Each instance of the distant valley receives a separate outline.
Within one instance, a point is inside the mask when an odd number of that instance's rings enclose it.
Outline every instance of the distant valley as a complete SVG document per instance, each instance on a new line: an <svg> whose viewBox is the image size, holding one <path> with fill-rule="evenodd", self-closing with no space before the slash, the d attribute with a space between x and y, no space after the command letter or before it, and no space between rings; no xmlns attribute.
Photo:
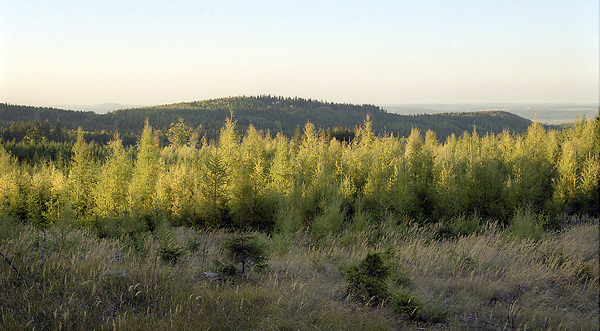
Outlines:
<svg viewBox="0 0 600 331"><path fill-rule="evenodd" d="M104 104L90 105L52 105L51 107L59 109L78 111L91 111L100 114L104 114L115 110L142 107L142 105L127 105L116 103L102 103Z"/></svg>

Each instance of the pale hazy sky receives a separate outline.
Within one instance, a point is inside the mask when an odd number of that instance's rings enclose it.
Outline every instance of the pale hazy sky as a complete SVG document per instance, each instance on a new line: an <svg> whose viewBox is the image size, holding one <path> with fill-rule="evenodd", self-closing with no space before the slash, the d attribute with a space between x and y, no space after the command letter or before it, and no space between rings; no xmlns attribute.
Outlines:
<svg viewBox="0 0 600 331"><path fill-rule="evenodd" d="M111 102L142 105L161 104L230 96L266 94L317 99L335 102L383 104L400 103L590 103L599 101L599 4L597 0L502 0L290 1L131 1L124 0L29 1L0 0L0 102L41 106L74 104L89 105Z"/></svg>

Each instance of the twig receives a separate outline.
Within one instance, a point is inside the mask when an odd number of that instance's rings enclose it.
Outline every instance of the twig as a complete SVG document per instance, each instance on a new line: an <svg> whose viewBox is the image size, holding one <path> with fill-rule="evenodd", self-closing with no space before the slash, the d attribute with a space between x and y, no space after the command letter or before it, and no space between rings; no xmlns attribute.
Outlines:
<svg viewBox="0 0 600 331"><path fill-rule="evenodd" d="M49 253L41 263L39 266L37 271L33 278L35 279L35 278L39 272L41 268L45 264L47 260L51 255L53 251L59 242L61 240L57 241L50 251ZM45 235L45 230L44 233Z"/></svg>
<svg viewBox="0 0 600 331"><path fill-rule="evenodd" d="M18 275L24 282L26 286L29 286L25 278L13 264L5 255L0 252L0 254L11 267L16 271Z"/></svg>
<svg viewBox="0 0 600 331"><path fill-rule="evenodd" d="M66 268L63 272L64 273L70 269L74 264L80 261L84 258L83 254L78 260L73 262L70 266Z"/></svg>

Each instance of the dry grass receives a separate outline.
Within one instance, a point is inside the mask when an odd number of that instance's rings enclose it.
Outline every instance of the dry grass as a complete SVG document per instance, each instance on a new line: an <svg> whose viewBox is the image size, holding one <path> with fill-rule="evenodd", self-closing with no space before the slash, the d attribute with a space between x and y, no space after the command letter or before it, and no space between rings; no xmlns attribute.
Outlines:
<svg viewBox="0 0 600 331"><path fill-rule="evenodd" d="M544 235L539 241L515 238L491 224L482 233L443 241L434 240L427 229L414 227L389 227L329 236L315 242L308 233L299 233L287 241L282 237L266 238L274 248L266 273L250 273L247 279L235 279L222 284L204 279L203 272L212 270L212 261L220 256L219 246L229 235L222 232L210 232L181 228L171 229L172 245L186 248L187 254L177 264L164 263L159 257L159 240L148 232L132 238L101 239L83 230L56 226L49 231L45 250L46 262L40 269L39 263L43 246L43 233L38 229L4 220L0 228L0 251L9 258L27 281L28 287L7 263L0 265L0 329L203 329L320 330L354 329L358 330L413 329L419 328L460 330L469 329L534 329L595 330L598 326L598 304L599 282L598 252L599 242L598 225L596 221L573 224L561 233ZM370 251L387 249L395 253L391 261L397 274L407 274L414 282L405 289L425 304L448 311L448 319L442 324L418 322L396 314L386 307L369 308L341 298L347 285L338 268L359 261ZM48 255L54 243L57 247Z"/></svg>

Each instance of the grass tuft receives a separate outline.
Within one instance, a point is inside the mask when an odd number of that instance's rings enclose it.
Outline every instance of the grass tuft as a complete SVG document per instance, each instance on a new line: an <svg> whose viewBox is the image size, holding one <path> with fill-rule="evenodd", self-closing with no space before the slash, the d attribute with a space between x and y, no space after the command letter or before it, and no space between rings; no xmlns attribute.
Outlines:
<svg viewBox="0 0 600 331"><path fill-rule="evenodd" d="M597 328L599 306L598 219L574 222L558 232L545 232L536 241L513 235L511 227L504 229L494 224L482 224L479 230L447 240L436 239L427 227L390 223L375 225L361 231L345 231L324 235L317 245L311 235L302 231L285 234L285 249L265 251L270 266L263 273L247 272L245 277L227 282L214 282L204 276L204 272L215 271L212 262L226 257L221 248L232 236L222 231L201 231L185 228L160 227L154 232L134 232L100 238L96 233L64 225L46 229L46 241L39 228L2 218L0 222L0 252L11 261L0 264L0 329L261 329L268 330L283 329L364 330L433 328L462 329L554 329L587 330ZM348 284L340 268L349 265L359 266L366 255L372 251L385 253L389 273L384 286L390 295L378 305L363 305L353 300L343 300ZM163 259L165 242L184 254L174 264ZM262 236L261 240L271 249L278 239Z"/></svg>

